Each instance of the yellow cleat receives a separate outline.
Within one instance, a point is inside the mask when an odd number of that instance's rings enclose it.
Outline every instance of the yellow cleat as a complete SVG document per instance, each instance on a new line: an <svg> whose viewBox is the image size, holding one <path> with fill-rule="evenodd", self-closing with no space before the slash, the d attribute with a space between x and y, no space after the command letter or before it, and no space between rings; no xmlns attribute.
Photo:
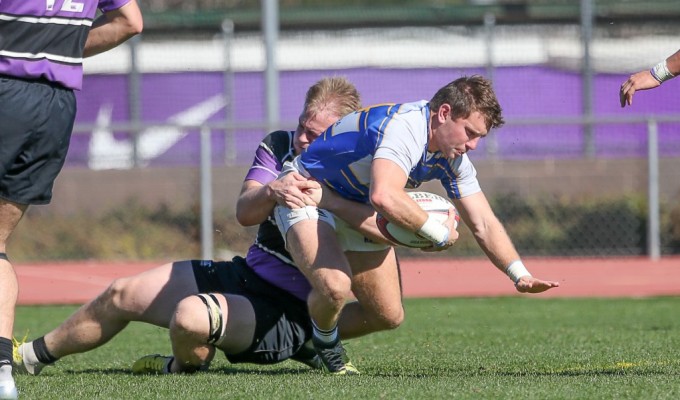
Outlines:
<svg viewBox="0 0 680 400"><path fill-rule="evenodd" d="M361 373L358 370L351 362L342 344L339 340L332 344L327 344L317 341L313 337L313 343L316 351L324 365L327 371L334 375L357 375Z"/></svg>
<svg viewBox="0 0 680 400"><path fill-rule="evenodd" d="M38 361L38 360L33 351L33 342L26 342L27 334L21 339L13 338L13 369L17 374L39 375L42 369L48 365Z"/></svg>
<svg viewBox="0 0 680 400"><path fill-rule="evenodd" d="M346 362L348 363L345 363L344 369L334 372L331 373L334 375L359 375L360 373L356 367L350 362Z"/></svg>
<svg viewBox="0 0 680 400"><path fill-rule="evenodd" d="M132 369L133 374L166 374L170 373L169 367L171 362L175 359L171 356L164 356L157 354L145 356L134 362Z"/></svg>

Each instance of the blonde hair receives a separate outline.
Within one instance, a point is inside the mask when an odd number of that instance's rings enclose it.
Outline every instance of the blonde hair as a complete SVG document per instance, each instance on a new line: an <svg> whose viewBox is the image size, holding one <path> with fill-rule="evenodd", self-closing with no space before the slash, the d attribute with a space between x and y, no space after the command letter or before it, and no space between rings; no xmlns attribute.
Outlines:
<svg viewBox="0 0 680 400"><path fill-rule="evenodd" d="M347 79L343 77L335 76L321 79L308 89L306 96L304 107L304 114L307 118L311 118L323 111L327 111L332 113L339 117L346 115L361 108L361 101L359 92L353 84Z"/></svg>

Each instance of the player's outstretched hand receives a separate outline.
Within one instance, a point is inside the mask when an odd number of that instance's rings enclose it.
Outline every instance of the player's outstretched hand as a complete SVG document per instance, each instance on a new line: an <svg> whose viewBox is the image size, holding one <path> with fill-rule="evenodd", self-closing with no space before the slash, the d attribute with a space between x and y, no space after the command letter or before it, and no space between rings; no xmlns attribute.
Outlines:
<svg viewBox="0 0 680 400"><path fill-rule="evenodd" d="M620 86L620 104L622 108L628 105L632 105L634 93L638 90L645 90L654 88L659 86L660 84L651 74L649 70L645 70L632 75Z"/></svg>
<svg viewBox="0 0 680 400"><path fill-rule="evenodd" d="M520 278L518 282L515 285L517 291L523 293L540 293L559 286L559 282L553 281L548 281L542 280L528 275Z"/></svg>
<svg viewBox="0 0 680 400"><path fill-rule="evenodd" d="M318 182L308 179L296 172L291 172L275 181L271 182L270 187L274 192L277 203L292 209L297 208L301 208L308 205L316 205L320 199L315 197L320 196L320 186Z"/></svg>

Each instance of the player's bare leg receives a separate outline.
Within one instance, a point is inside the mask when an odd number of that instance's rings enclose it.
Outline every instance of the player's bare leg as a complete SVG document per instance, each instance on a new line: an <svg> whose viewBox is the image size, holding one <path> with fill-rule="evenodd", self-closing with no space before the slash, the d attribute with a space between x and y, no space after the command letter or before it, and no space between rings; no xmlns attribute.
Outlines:
<svg viewBox="0 0 680 400"><path fill-rule="evenodd" d="M340 335L343 339L356 337L379 331L398 328L404 320L399 274L395 253L393 247L383 251L375 252L346 252L353 269L352 291L359 301L348 304L343 310L339 321Z"/></svg>
<svg viewBox="0 0 680 400"><path fill-rule="evenodd" d="M326 223L315 220L303 220L293 225L287 232L287 247L300 270L310 282L312 289L308 297L308 307L314 327L312 341L317 352L330 372L337 374L354 374L358 373L347 357L339 339L337 324L341 312L347 299L351 296L351 280L352 276L349 264L337 240L335 229ZM322 242L324 249L319 249Z"/></svg>
<svg viewBox="0 0 680 400"><path fill-rule="evenodd" d="M211 293L191 296L179 301L170 325L170 336L174 355L166 356L156 354L145 356L135 362L132 367L133 372L139 374L154 373L158 374L190 372L207 369L215 354L217 346L227 354L237 354L246 351L252 344L256 326L255 313L251 303L241 296Z"/></svg>
<svg viewBox="0 0 680 400"><path fill-rule="evenodd" d="M309 311L317 327L324 330L333 329L337 324L337 320L346 300L351 294L351 274L349 265L337 240L335 230L326 223L315 220L306 220L297 223L291 227L287 233L287 246L297 265L310 282L312 290L308 298ZM320 252L320 242L324 247Z"/></svg>
<svg viewBox="0 0 680 400"><path fill-rule="evenodd" d="M202 299L198 296L190 296L179 303L170 326L170 334L173 350L174 360L171 364L168 372L192 372L198 369L205 369L215 355L215 345L227 354L239 354L248 349L252 343L256 325L255 313L251 303L243 296L215 294L207 295Z"/></svg>
<svg viewBox="0 0 680 400"><path fill-rule="evenodd" d="M13 350L12 339L16 305L18 294L18 284L16 274L6 254L6 246L7 240L22 217L28 206L0 199L0 398L7 399L17 398L17 390L12 375L12 354Z"/></svg>
<svg viewBox="0 0 680 400"><path fill-rule="evenodd" d="M132 321L140 321L163 327L169 327L175 307L180 300L198 292L190 261L167 264L141 273L134 276L116 279L106 290L93 300L82 306L64 322L48 334L33 341L22 344L18 349L23 358L18 365L22 371L36 376L44 366L52 363L64 356L89 351L106 343L128 325Z"/></svg>

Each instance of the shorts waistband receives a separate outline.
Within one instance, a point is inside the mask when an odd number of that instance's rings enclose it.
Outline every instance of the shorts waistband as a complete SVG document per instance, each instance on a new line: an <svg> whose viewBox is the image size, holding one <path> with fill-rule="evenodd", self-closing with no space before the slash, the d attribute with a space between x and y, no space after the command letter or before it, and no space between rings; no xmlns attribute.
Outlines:
<svg viewBox="0 0 680 400"><path fill-rule="evenodd" d="M56 82L51 81L44 77L43 76L34 78L24 77L20 77L3 74L0 73L0 79L8 79L25 82L30 83L39 83L48 85L56 88L67 89L62 85Z"/></svg>

